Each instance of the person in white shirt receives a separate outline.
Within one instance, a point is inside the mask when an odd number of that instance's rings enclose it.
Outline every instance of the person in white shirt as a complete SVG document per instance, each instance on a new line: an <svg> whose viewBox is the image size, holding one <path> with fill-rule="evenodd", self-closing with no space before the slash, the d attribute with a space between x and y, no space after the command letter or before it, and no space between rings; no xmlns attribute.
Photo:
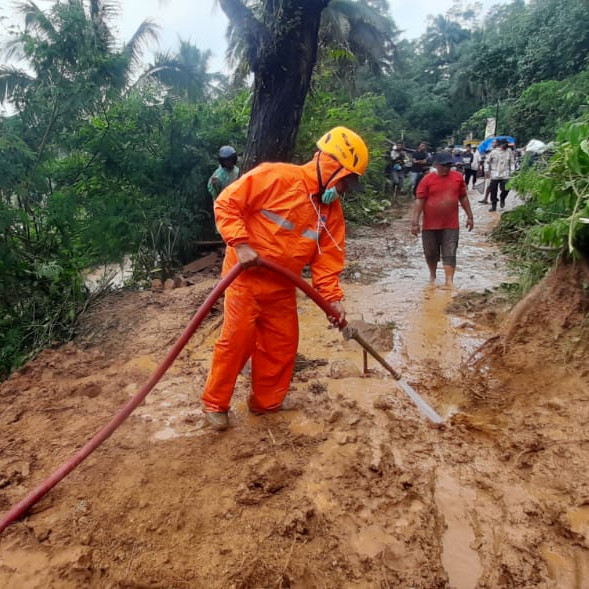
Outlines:
<svg viewBox="0 0 589 589"><path fill-rule="evenodd" d="M502 139L499 143L499 147L491 152L485 160L485 172L489 175L490 181L490 189L491 207L489 211L496 211L498 198L497 199L498 188L501 190L499 197L500 208L504 208L506 198L509 192L506 186L507 182L515 170L515 161L513 151L509 148L507 139Z"/></svg>

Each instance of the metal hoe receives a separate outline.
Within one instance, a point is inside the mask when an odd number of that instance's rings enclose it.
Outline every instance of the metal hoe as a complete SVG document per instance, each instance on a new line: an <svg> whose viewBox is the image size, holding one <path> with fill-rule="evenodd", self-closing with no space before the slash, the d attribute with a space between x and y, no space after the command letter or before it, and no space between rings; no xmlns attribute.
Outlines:
<svg viewBox="0 0 589 589"><path fill-rule="evenodd" d="M401 387L420 411L424 415L434 423L439 424L444 421L441 417L402 377L401 373L393 368L358 332L356 328L347 325L341 330L345 340L354 339L363 348L364 358L364 370L366 373L367 367L367 352L381 364L398 382Z"/></svg>

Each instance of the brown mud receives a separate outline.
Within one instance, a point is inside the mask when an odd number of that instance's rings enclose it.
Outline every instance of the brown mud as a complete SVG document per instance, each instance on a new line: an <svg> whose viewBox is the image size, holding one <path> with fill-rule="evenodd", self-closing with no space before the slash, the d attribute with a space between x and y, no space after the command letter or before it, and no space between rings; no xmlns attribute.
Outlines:
<svg viewBox="0 0 589 589"><path fill-rule="evenodd" d="M239 377L228 432L215 433L205 426L198 402L219 325L221 306L217 306L149 396L112 437L0 537L0 587L31 588L421 588L583 588L589 586L589 452L588 273L583 266L560 268L514 309L496 287L509 279L501 256L485 237L498 218L476 203L474 191L475 231L461 234L455 292L429 286L419 242L408 233L408 216L380 227L356 231L349 241L345 288L347 311L391 364L403 371L405 379L447 420L441 428L427 422L383 368L369 359L367 375L362 373L362 352L354 341L345 341L311 302L300 297L301 342L290 397L295 409L271 415L253 416L246 411L247 376ZM0 510L4 513L71 456L146 382L218 279L213 271L183 288L158 292L112 294L91 311L74 343L44 352L0 386Z"/></svg>

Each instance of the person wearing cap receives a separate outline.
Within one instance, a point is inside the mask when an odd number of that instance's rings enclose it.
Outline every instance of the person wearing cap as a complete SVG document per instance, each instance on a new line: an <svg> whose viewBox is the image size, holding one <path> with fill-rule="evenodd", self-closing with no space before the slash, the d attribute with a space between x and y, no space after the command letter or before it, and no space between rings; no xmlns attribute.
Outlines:
<svg viewBox="0 0 589 589"><path fill-rule="evenodd" d="M262 256L299 275L308 263L313 285L324 299L331 303L341 324L346 320L339 277L344 265L345 223L340 197L347 192L362 189L357 177L364 174L368 164L368 149L360 136L345 127L335 127L317 141L318 150L310 161L302 165L277 162L260 164L224 189L214 203L216 226L227 245L222 271L224 275L237 263L246 268L225 291L224 320L220 336L215 343L211 367L202 395L206 421L218 431L228 428L228 413L237 377L248 358L252 357L251 388L247 407L255 413L280 411L290 384L298 343L298 323L295 285L281 275L257 265L258 256Z"/></svg>
<svg viewBox="0 0 589 589"><path fill-rule="evenodd" d="M237 165L237 153L233 146L225 145L220 148L218 154L219 167L213 173L209 179L207 184L207 188L214 201L223 189L238 178L240 170Z"/></svg>
<svg viewBox="0 0 589 589"><path fill-rule="evenodd" d="M435 173L427 174L418 186L412 220L411 233L417 236L421 230L424 255L430 274L430 283L435 282L438 263L441 256L445 277L445 286L452 289L456 263L456 255L459 237L459 219L458 204L462 206L467 216L466 227L470 232L473 227L473 215L467 195L466 186L462 174L451 169L453 163L452 153L440 152L434 156ZM420 228L420 219L423 214L423 224Z"/></svg>

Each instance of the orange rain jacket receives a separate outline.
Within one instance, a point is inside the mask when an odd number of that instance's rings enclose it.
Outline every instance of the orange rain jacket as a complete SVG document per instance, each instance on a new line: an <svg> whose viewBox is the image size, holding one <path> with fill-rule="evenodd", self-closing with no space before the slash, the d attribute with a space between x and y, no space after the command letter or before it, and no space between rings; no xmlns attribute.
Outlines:
<svg viewBox="0 0 589 589"><path fill-rule="evenodd" d="M312 161L300 166L283 163L263 163L224 189L214 204L217 228L228 245L223 265L223 275L238 262L234 246L245 242L261 255L300 275L305 264L310 264L313 284L327 301L339 301L344 297L338 279L344 265L345 223L339 199L328 205L321 204L319 198L311 196L321 191L317 175L317 157L325 188L333 186L338 180L349 173L334 158L318 151ZM236 380L248 357L252 357L252 389L248 402L250 410L263 412L279 409L290 385L298 343L298 324L295 286L287 279L266 268L252 267L240 274L226 291L224 307L225 315L221 334L215 345L212 365L203 394L204 410L228 412Z"/></svg>

